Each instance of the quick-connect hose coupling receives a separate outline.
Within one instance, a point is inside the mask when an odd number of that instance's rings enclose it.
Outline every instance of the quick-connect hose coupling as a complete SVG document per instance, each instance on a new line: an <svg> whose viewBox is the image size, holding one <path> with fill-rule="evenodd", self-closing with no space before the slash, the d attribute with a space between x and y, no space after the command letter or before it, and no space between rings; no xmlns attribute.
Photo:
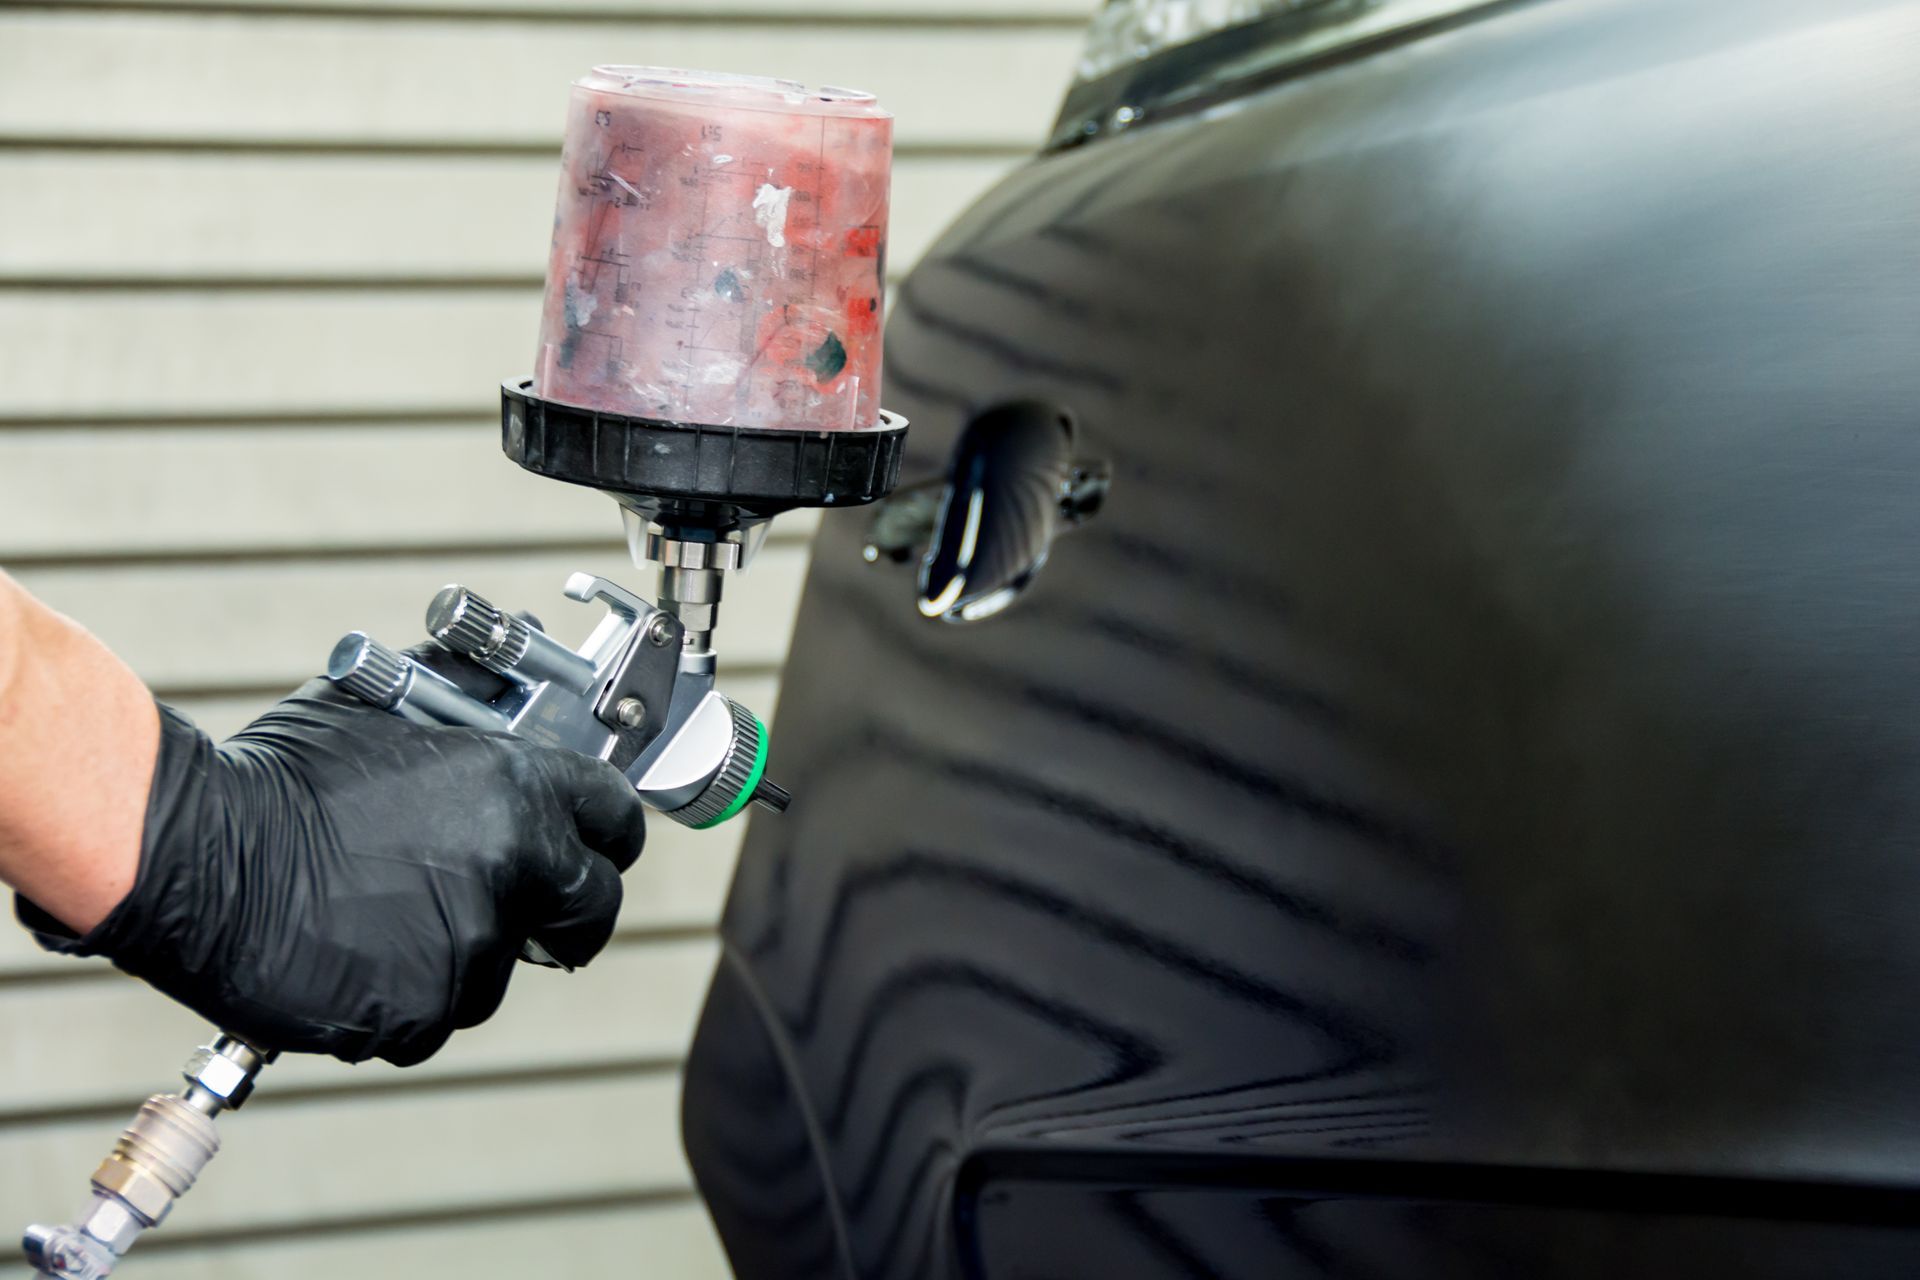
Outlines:
<svg viewBox="0 0 1920 1280"><path fill-rule="evenodd" d="M118 1139L112 1152L93 1174L93 1187L121 1198L150 1228L163 1220L175 1200L191 1188L202 1169L219 1150L219 1138L212 1119L179 1096L168 1094L150 1097Z"/></svg>
<svg viewBox="0 0 1920 1280"><path fill-rule="evenodd" d="M103 1278L143 1231L160 1224L220 1147L212 1119L178 1095L149 1097L92 1177L92 1199L74 1226L30 1227L22 1240L29 1260L41 1274L83 1280Z"/></svg>
<svg viewBox="0 0 1920 1280"><path fill-rule="evenodd" d="M274 1055L262 1052L236 1037L223 1035L191 1056L181 1072L188 1085L182 1093L151 1096L118 1138L113 1150L92 1175L92 1196L78 1221L73 1225L29 1227L22 1238L27 1258L41 1275L77 1280L104 1278L143 1231L159 1225L221 1147L213 1116L244 1103L259 1071Z"/></svg>

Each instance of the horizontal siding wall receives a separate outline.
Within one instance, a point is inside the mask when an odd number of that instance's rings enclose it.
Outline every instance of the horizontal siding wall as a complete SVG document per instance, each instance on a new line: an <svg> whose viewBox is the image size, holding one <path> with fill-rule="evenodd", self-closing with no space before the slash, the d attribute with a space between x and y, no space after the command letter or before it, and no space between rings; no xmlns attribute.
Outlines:
<svg viewBox="0 0 1920 1280"><path fill-rule="evenodd" d="M411 642L433 589L453 579L540 615L553 632L576 641L596 613L558 595L565 574L580 568L650 587L626 560L610 501L523 475L498 454L495 386L530 362L567 82L584 67L610 61L706 66L872 88L898 116L891 262L904 272L951 218L1034 146L1063 91L1092 0L72 0L0 7L0 374L0 565L115 646L162 696L224 736L315 670L334 638L351 628ZM724 1260L689 1183L677 1137L678 1070L716 952L713 928L740 833L694 833L657 822L609 952L574 976L524 968L501 1015L415 1070L294 1058L276 1065L245 1112L222 1123L227 1150L165 1228L140 1245L127 1275L292 1280L343 1275L505 1277L550 1270L687 1277L724 1275ZM0 932L0 1233L72 1213L119 1124L207 1031L196 1017L101 963L47 957L16 931ZM722 640L724 686L762 711L772 711L814 520L784 518L753 569L730 584Z"/></svg>
<svg viewBox="0 0 1920 1280"><path fill-rule="evenodd" d="M553 214L555 166L550 154L449 155L220 153L15 147L0 151L0 270L14 285L103 286L362 285L378 281L538 290L546 264L545 236ZM914 261L946 220L1006 168L1007 157L991 153L903 157L896 172L889 252L903 264ZM126 236L127 203L110 198L114 191L136 192L142 238Z"/></svg>

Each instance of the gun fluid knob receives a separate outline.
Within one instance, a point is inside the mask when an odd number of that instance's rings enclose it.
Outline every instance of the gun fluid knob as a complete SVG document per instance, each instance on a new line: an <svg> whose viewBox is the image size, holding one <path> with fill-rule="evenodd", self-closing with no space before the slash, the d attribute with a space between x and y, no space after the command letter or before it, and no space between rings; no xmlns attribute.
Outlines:
<svg viewBox="0 0 1920 1280"><path fill-rule="evenodd" d="M503 674L513 669L527 653L532 630L524 620L506 613L481 596L455 583L441 588L427 608L426 623L430 636L449 650L466 655L484 667Z"/></svg>
<svg viewBox="0 0 1920 1280"><path fill-rule="evenodd" d="M460 725L483 729L506 730L509 719L491 706L469 696L451 681L360 632L351 632L340 640L329 657L326 675L337 687L374 707L399 714L420 723Z"/></svg>
<svg viewBox="0 0 1920 1280"><path fill-rule="evenodd" d="M578 693L584 693L594 682L595 672L592 662L560 644L519 616L506 613L485 598L458 584L449 584L438 592L426 610L426 627L434 640L452 652L463 654L483 666L524 686L550 681Z"/></svg>
<svg viewBox="0 0 1920 1280"><path fill-rule="evenodd" d="M380 710L397 710L401 706L410 682L410 662L362 632L351 632L340 640L329 657L326 673L328 679L346 692Z"/></svg>

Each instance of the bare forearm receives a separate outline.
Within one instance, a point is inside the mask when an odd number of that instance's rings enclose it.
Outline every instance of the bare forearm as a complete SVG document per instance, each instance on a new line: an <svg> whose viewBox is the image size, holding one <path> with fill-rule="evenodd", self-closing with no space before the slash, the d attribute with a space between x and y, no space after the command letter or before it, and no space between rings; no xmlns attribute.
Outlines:
<svg viewBox="0 0 1920 1280"><path fill-rule="evenodd" d="M81 933L99 923L131 887L138 865L143 824L159 733L157 712L146 688L108 649L78 625L40 604L0 571L0 878Z"/></svg>

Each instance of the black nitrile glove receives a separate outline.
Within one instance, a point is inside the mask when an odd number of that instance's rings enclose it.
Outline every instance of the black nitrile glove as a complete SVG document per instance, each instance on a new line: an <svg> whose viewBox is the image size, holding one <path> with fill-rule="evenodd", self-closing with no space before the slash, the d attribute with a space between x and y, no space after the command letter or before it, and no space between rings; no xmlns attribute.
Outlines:
<svg viewBox="0 0 1920 1280"><path fill-rule="evenodd" d="M77 940L24 899L19 913L53 950L102 955L258 1047L414 1064L433 1054L455 1030L479 1024L500 1005L522 942L533 936L562 964L583 965L607 943L622 899L620 876L642 850L644 809L631 784L609 763L479 729L422 726L374 709L315 679L218 747L189 721L162 706L162 731L136 884L100 927ZM444 653L433 664L468 687L494 679L469 663L465 679L449 671Z"/></svg>

